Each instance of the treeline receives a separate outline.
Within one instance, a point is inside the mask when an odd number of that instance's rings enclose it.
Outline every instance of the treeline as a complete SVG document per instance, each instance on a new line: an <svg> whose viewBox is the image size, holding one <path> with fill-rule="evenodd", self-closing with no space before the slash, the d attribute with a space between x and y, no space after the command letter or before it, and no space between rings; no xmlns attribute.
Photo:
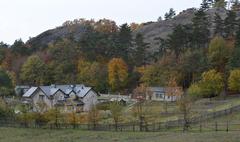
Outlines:
<svg viewBox="0 0 240 142"><path fill-rule="evenodd" d="M13 45L9 46L3 43L0 44L0 61L2 70L5 74L5 78L10 79L12 87L16 84L36 85L65 84L83 83L94 87L97 91L106 92L110 91L115 92L130 92L140 84L148 86L171 86L171 84L183 87L185 89L189 88L192 84L196 85L199 81L203 79L202 74L213 69L223 77L223 87L225 91L228 89L227 79L231 71L240 68L240 28L237 14L240 9L240 5L238 0L233 2L230 9L228 9L226 18L216 13L214 17L214 21L211 21L207 11L212 8L226 8L227 4L224 0L203 0L200 8L194 13L194 17L191 24L183 25L177 25L173 28L173 32L165 39L159 37L154 39L158 44L158 48L156 52L150 51L150 44L144 40L144 35L134 32L144 24L124 24L118 27L115 22L110 20L104 19L98 21L81 19L73 21L67 21L62 25L69 30L77 30L79 24L84 27L84 31L80 38L70 34L68 36L59 39L44 47L39 44L28 42L25 43L20 40L16 40ZM165 14L165 20L169 20L175 17L174 9ZM214 26L214 30L209 28Z"/></svg>

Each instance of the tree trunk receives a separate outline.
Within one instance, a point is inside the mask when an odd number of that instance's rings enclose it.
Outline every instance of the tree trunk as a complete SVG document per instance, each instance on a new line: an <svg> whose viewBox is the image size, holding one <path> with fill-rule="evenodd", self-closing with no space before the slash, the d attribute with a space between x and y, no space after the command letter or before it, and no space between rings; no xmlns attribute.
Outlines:
<svg viewBox="0 0 240 142"><path fill-rule="evenodd" d="M226 69L224 69L223 73L223 77L224 81L223 79L224 87L222 92L222 96L224 100L225 100L228 94L227 95L228 85L227 74Z"/></svg>

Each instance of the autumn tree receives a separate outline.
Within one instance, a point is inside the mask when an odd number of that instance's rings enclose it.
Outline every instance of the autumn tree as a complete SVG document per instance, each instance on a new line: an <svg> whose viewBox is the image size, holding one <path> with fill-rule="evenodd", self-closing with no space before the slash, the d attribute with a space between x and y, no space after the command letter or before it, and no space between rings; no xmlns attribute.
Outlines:
<svg viewBox="0 0 240 142"><path fill-rule="evenodd" d="M236 70L232 70L230 73L229 80L228 78L229 88L230 90L240 92L240 69L234 69Z"/></svg>
<svg viewBox="0 0 240 142"><path fill-rule="evenodd" d="M181 87L178 86L176 79L174 76L175 75L171 75L168 80L168 82L165 89L165 97L171 97L175 96L180 98L183 94L182 91ZM166 100L164 101L164 105L163 107L165 111L165 113L168 113L168 101Z"/></svg>
<svg viewBox="0 0 240 142"><path fill-rule="evenodd" d="M131 31L135 31L142 27L144 25L136 23L131 23L130 25Z"/></svg>
<svg viewBox="0 0 240 142"><path fill-rule="evenodd" d="M187 131L190 127L191 121L191 111L193 103L193 101L191 97L187 95L183 95L177 102L177 103L179 110L183 115L183 121L184 119L183 127L183 131Z"/></svg>
<svg viewBox="0 0 240 142"><path fill-rule="evenodd" d="M68 121L73 127L75 129L77 127L78 121L78 117L76 112L72 111L73 112L68 113L67 117Z"/></svg>
<svg viewBox="0 0 240 142"><path fill-rule="evenodd" d="M134 105L134 107L132 109L132 113L134 117L136 117L139 123L140 131L143 131L144 123L147 124L147 115L149 114L149 110L147 106L146 108L146 104L145 106L146 102L144 96L139 95L139 96L136 97L137 101L136 105ZM141 90L139 91L144 90L146 89L142 88L139 88ZM144 91L143 94L145 94Z"/></svg>
<svg viewBox="0 0 240 142"><path fill-rule="evenodd" d="M20 109L19 107L21 113L20 114L18 117L18 118L22 124L26 127L27 127L29 122L31 122L34 118L34 117L30 111L31 111L31 109L30 105L24 104L20 105Z"/></svg>
<svg viewBox="0 0 240 142"><path fill-rule="evenodd" d="M113 58L108 64L108 80L109 84L111 87L112 91L119 91L124 88L127 82L128 76L128 68L126 63L120 58Z"/></svg>
<svg viewBox="0 0 240 142"><path fill-rule="evenodd" d="M221 74L222 73L220 73L215 70L211 70L206 72L205 71L202 75L202 78L199 83L200 83L201 92L203 97L205 97L209 98L214 97L220 95L220 94L224 87L223 78Z"/></svg>
<svg viewBox="0 0 240 142"><path fill-rule="evenodd" d="M100 119L100 115L99 111L97 107L93 105L89 111L88 112L88 125L93 126L93 129L96 129L98 123Z"/></svg>
<svg viewBox="0 0 240 142"><path fill-rule="evenodd" d="M109 107L110 109L111 114L115 124L115 129L117 132L118 125L121 119L122 113L124 107L123 106L120 102L116 101L115 102L111 102Z"/></svg>
<svg viewBox="0 0 240 142"><path fill-rule="evenodd" d="M56 106L50 109L46 112L45 113L44 115L47 120L49 124L52 124L56 127L54 128L59 128L60 126L59 127L62 117L62 115L59 108Z"/></svg>
<svg viewBox="0 0 240 142"><path fill-rule="evenodd" d="M79 60L78 63L78 69L77 80L79 83L83 83L90 86L94 87L97 91L106 91L107 85L107 68L106 66L101 64L97 62L90 62L83 60Z"/></svg>
<svg viewBox="0 0 240 142"><path fill-rule="evenodd" d="M115 21L110 20L106 19L101 19L94 24L94 29L99 32L108 33L113 33L118 31L118 27L115 22Z"/></svg>
<svg viewBox="0 0 240 142"><path fill-rule="evenodd" d="M169 56L165 58L163 58L156 63L154 63L150 65L143 67L142 68L140 71L140 72L142 75L142 77L140 79L141 82L148 86L165 86L167 84L169 76L172 74L175 74L172 72L174 72L172 68L171 67L175 65L171 64L175 62L175 58L173 56Z"/></svg>
<svg viewBox="0 0 240 142"><path fill-rule="evenodd" d="M26 83L28 84L37 85L43 85L46 81L45 79L47 75L47 69L46 65L38 56L34 55L31 55L23 65L21 69L20 76L21 80Z"/></svg>
<svg viewBox="0 0 240 142"><path fill-rule="evenodd" d="M202 91L200 86L199 83L195 83L193 84L188 88L187 93L188 95L195 99L201 98L202 96Z"/></svg>
<svg viewBox="0 0 240 142"><path fill-rule="evenodd" d="M223 96L226 96L227 90L227 73L228 75L227 69L226 67L228 62L230 53L230 49L227 47L226 42L222 37L215 37L210 43L208 51L208 58L212 66L214 67L223 74L224 84Z"/></svg>
<svg viewBox="0 0 240 142"><path fill-rule="evenodd" d="M150 88L151 87L149 87L145 84L141 84L138 86L133 90L133 94L135 98L138 98L139 97L145 100L146 99L147 100L151 100L152 99L152 95L153 93Z"/></svg>

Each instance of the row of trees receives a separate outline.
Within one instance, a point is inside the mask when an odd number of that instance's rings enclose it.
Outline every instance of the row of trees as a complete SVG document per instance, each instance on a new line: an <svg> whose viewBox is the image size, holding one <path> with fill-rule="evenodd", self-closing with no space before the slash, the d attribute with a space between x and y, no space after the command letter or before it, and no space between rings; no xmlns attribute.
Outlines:
<svg viewBox="0 0 240 142"><path fill-rule="evenodd" d="M29 42L25 43L18 39L10 48L5 43L0 43L0 61L2 69L9 74L14 83L20 84L45 85L55 83L59 84L64 83L70 84L77 83L83 83L94 87L98 91L105 92L110 91L122 91L126 89L130 92L137 86L142 83L148 86L167 86L169 80L174 77L178 86L182 86L185 90L193 83L199 81L203 72L213 69L223 74L225 92L227 89L227 80L229 71L234 69L239 68L240 42L240 28L236 12L238 12L239 3L237 0L232 3L231 9L227 10L227 17L224 19L220 14L216 13L213 20L206 12L212 7L223 8L227 7L224 0L203 0L200 8L195 12L191 24L183 25L175 25L173 32L164 39L159 37L154 39L158 46L157 52L153 53L148 52L150 45L144 40L144 36L133 31L142 25L134 24L130 25L124 24L118 27L114 21L103 19L98 21L81 19L64 23L63 27L70 31L76 31L83 28L85 32L78 38L73 33L63 38L57 39L52 43L48 45L44 45L36 40L31 39ZM172 19L176 14L172 8L165 16L166 20ZM208 28L213 26L213 31Z"/></svg>

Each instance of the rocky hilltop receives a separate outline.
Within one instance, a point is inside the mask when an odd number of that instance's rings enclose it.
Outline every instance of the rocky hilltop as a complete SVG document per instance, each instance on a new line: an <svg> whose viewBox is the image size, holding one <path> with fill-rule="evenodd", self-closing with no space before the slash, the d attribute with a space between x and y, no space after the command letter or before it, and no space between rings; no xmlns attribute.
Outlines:
<svg viewBox="0 0 240 142"><path fill-rule="evenodd" d="M160 37L164 39L167 38L167 35L171 34L172 30L175 26L180 24L182 25L191 24L192 22L192 18L194 17L194 13L198 10L194 8L190 8L181 12L176 16L172 19L168 20L164 20L152 23L144 26L137 31L135 32L137 33L141 33L144 37L146 42L150 43L150 44L152 48L156 47L156 41L153 39ZM227 15L227 10L222 8L220 9L213 9L215 8L207 10L207 14L208 16L210 21L215 21L214 20L215 13L217 13L223 18L221 19L225 19ZM214 25L211 25L211 27L209 27L212 32ZM212 23L214 22L210 22Z"/></svg>
<svg viewBox="0 0 240 142"><path fill-rule="evenodd" d="M186 24L190 24L194 15L194 13L198 10L194 8L190 8L181 12L176 16L172 19L168 20L164 20L156 22L152 22L143 24L144 25L132 34L135 34L140 33L143 35L146 42L150 43L151 47L154 48L156 47L156 42L154 39L158 37L165 38L172 32L173 27L179 24L185 25ZM61 26L54 29L48 30L35 37L31 39L27 42L28 44L43 47L57 40L57 39L66 38L73 38L78 41L79 40L80 40L83 35L88 32L88 31L85 25L79 24L72 24L74 25L66 26ZM224 19L226 16L227 10L222 8L223 9L214 9L214 8L207 11L208 16L211 21L215 20L214 19L215 13L217 13ZM214 26L213 24L209 27L211 31L212 30ZM238 13L239 18L240 17L240 13Z"/></svg>

